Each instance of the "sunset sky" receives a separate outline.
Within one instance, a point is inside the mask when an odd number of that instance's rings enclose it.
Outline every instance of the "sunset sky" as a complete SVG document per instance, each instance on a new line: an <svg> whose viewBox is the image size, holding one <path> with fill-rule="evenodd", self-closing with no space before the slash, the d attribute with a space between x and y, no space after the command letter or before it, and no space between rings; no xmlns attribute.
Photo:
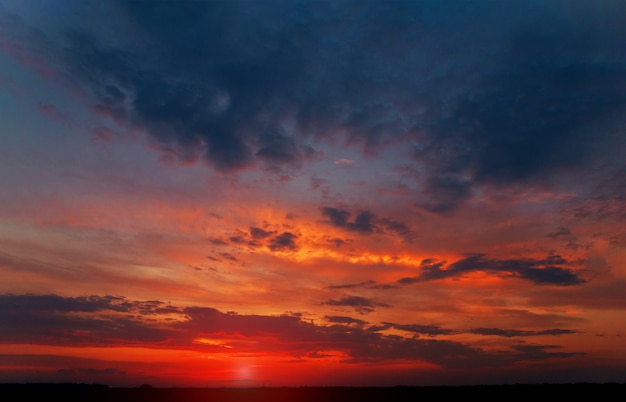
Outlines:
<svg viewBox="0 0 626 402"><path fill-rule="evenodd" d="M626 381L626 2L620 0L338 1L307 0L187 1L0 0L0 382L93 382L119 386L185 386L428 385Z"/></svg>

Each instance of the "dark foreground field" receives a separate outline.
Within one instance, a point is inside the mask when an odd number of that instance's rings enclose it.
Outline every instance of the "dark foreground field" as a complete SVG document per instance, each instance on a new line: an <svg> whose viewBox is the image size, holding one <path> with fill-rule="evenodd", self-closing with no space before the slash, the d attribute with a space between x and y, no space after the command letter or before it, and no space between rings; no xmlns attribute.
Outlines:
<svg viewBox="0 0 626 402"><path fill-rule="evenodd" d="M163 401L186 402L197 401L220 402L242 402L253 401L281 402L292 401L296 402L313 401L327 402L342 401L352 402L371 401L422 401L433 396L437 398L458 397L465 399L476 398L491 400L515 399L524 397L541 398L591 397L595 400L607 400L623 397L626 390L626 384L618 383L597 384L577 383L575 384L560 384L465 386L411 387L406 386L388 387L334 387L254 388L154 388L150 387L126 388L115 388L104 385L88 384L0 384L0 400L8 402L13 401L52 401L56 402L79 401L93 402L106 401L120 402L125 401L140 402L144 401L157 402Z"/></svg>

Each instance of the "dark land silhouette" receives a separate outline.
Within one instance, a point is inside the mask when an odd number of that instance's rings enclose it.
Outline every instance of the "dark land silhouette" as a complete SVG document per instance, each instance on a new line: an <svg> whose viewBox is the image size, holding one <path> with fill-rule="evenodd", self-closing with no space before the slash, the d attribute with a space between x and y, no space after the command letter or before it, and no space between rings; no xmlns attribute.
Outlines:
<svg viewBox="0 0 626 402"><path fill-rule="evenodd" d="M62 402L75 401L98 402L110 401L191 402L203 401L212 402L299 402L318 401L322 402L405 401L423 401L427 398L480 398L488 400L499 400L525 398L572 398L588 397L598 400L613 400L626 392L626 383L596 383L540 384L483 385L465 386L406 386L384 387L264 387L236 388L162 388L145 385L137 387L111 387L102 384L50 383L17 384L0 384L0 400L7 402L16 401L57 401Z"/></svg>

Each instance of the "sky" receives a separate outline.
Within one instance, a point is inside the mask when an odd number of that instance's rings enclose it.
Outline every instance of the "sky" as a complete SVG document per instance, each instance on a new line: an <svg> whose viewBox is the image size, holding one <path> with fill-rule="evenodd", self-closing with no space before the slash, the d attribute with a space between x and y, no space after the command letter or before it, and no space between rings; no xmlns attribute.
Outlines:
<svg viewBox="0 0 626 402"><path fill-rule="evenodd" d="M192 1L0 0L0 382L92 382L120 386L181 386L450 385L626 381L626 3L618 0L343 1L302 0Z"/></svg>

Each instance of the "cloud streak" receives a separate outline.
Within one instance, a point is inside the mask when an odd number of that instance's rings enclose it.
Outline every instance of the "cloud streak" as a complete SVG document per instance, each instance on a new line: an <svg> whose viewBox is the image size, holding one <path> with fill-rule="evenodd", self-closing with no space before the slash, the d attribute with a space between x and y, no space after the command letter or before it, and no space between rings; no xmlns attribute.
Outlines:
<svg viewBox="0 0 626 402"><path fill-rule="evenodd" d="M390 307L383 303L377 303L367 298L362 297L358 296L346 296L339 299L331 299L324 302L323 304L331 306L347 307L351 307L360 314L367 314L373 312L376 306L385 307Z"/></svg>
<svg viewBox="0 0 626 402"><path fill-rule="evenodd" d="M281 315L277 316L229 313L206 307L180 307L156 301L135 301L120 297L98 296L67 298L54 295L1 295L0 310L4 317L0 339L5 343L44 342L49 345L120 346L138 345L177 349L206 349L218 353L286 353L296 356L304 356L317 350L342 350L345 354L344 363L414 359L426 360L438 365L463 367L468 359L474 360L474 364L488 366L504 364L505 360L515 359L514 353L503 359L485 351L459 342L432 339L440 335L449 335L459 332L431 325L382 323L378 326L368 326L365 321L345 316L329 316L325 319L332 325L314 324L293 315ZM558 336L576 333L570 330L520 331L491 329L472 329L470 333L516 337L545 335ZM361 297L346 297L339 300L326 302L330 305L363 308L370 312L376 304ZM431 339L386 335L380 332L390 328L426 335ZM222 348L219 342L195 341L209 337L222 337L229 348ZM249 341L264 339L264 350L253 349ZM535 356L544 348L552 348L556 346L535 346ZM110 374L113 369L107 368L101 373Z"/></svg>
<svg viewBox="0 0 626 402"><path fill-rule="evenodd" d="M439 280L460 277L473 272L483 272L500 276L504 278L515 278L529 281L536 284L545 285L573 286L582 284L586 281L581 278L577 272L561 266L568 264L568 261L557 255L548 257L544 259L534 259L528 258L499 260L486 258L484 254L473 254L446 266L446 261L423 260L421 266L421 272L419 276L401 278L396 283L406 285L419 282Z"/></svg>

